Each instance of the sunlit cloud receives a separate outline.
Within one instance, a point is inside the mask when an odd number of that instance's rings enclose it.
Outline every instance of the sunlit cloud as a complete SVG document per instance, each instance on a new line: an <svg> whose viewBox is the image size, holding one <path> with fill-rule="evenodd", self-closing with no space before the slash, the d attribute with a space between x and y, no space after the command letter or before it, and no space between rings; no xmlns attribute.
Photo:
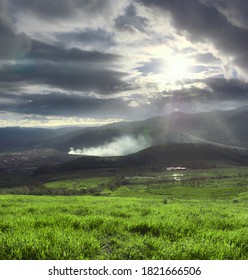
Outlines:
<svg viewBox="0 0 248 280"><path fill-rule="evenodd" d="M110 119L106 118L102 119L87 118L73 117L66 117L46 116L30 114L24 114L4 112L0 112L0 127L16 126L25 127L46 127L55 128L65 126L79 126L83 127L96 126L100 126L121 121L124 121L121 119L113 119L115 118Z"/></svg>

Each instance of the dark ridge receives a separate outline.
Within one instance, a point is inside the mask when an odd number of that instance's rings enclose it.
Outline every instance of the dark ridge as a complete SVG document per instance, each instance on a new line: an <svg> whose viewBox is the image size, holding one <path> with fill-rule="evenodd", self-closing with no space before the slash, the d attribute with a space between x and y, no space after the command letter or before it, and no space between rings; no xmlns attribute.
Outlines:
<svg viewBox="0 0 248 280"><path fill-rule="evenodd" d="M199 168L214 167L217 165L241 165L243 166L248 165L248 155L246 151L242 151L214 146L205 144L169 144L167 145L155 146L127 156L115 157L106 157L84 156L71 161L56 165L50 166L44 166L39 168L34 171L34 175L41 175L49 173L55 173L75 171L89 169L112 168L139 167L146 166L155 167L184 166L190 168Z"/></svg>

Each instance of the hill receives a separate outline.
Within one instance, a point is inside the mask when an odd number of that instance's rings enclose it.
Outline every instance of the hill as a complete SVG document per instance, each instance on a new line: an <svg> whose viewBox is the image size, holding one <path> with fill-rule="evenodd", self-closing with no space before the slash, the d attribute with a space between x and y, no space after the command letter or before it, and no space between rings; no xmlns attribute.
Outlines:
<svg viewBox="0 0 248 280"><path fill-rule="evenodd" d="M165 168L171 166L184 166L188 168L206 168L224 165L248 165L248 155L247 151L242 151L234 149L218 147L213 145L201 144L169 144L167 145L163 145L152 147L130 155L117 157L107 157L85 156L61 164L50 166L43 166L34 171L34 175L41 175L51 173L57 173L93 169L112 168L119 169L137 167L141 168L144 167L154 168L161 167Z"/></svg>

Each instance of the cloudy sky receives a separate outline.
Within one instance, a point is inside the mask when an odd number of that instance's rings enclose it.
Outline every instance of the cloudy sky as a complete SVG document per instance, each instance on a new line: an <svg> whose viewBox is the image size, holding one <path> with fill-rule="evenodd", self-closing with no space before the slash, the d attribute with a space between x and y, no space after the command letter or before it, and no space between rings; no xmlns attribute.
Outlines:
<svg viewBox="0 0 248 280"><path fill-rule="evenodd" d="M219 109L227 110L248 104L248 0L117 0L0 0L0 126L28 126L95 125L121 120L139 120L180 110L191 113Z"/></svg>

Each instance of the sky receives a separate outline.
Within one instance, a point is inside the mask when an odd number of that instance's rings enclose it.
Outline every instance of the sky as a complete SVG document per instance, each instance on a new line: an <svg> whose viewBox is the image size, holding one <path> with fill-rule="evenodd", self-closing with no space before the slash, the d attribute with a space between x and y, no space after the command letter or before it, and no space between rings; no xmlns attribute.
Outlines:
<svg viewBox="0 0 248 280"><path fill-rule="evenodd" d="M13 126L36 127L53 127L75 125L87 126L100 125L117 121L133 121L178 111L193 113L215 110L229 110L248 104L248 0L117 0L0 0L0 127Z"/></svg>

